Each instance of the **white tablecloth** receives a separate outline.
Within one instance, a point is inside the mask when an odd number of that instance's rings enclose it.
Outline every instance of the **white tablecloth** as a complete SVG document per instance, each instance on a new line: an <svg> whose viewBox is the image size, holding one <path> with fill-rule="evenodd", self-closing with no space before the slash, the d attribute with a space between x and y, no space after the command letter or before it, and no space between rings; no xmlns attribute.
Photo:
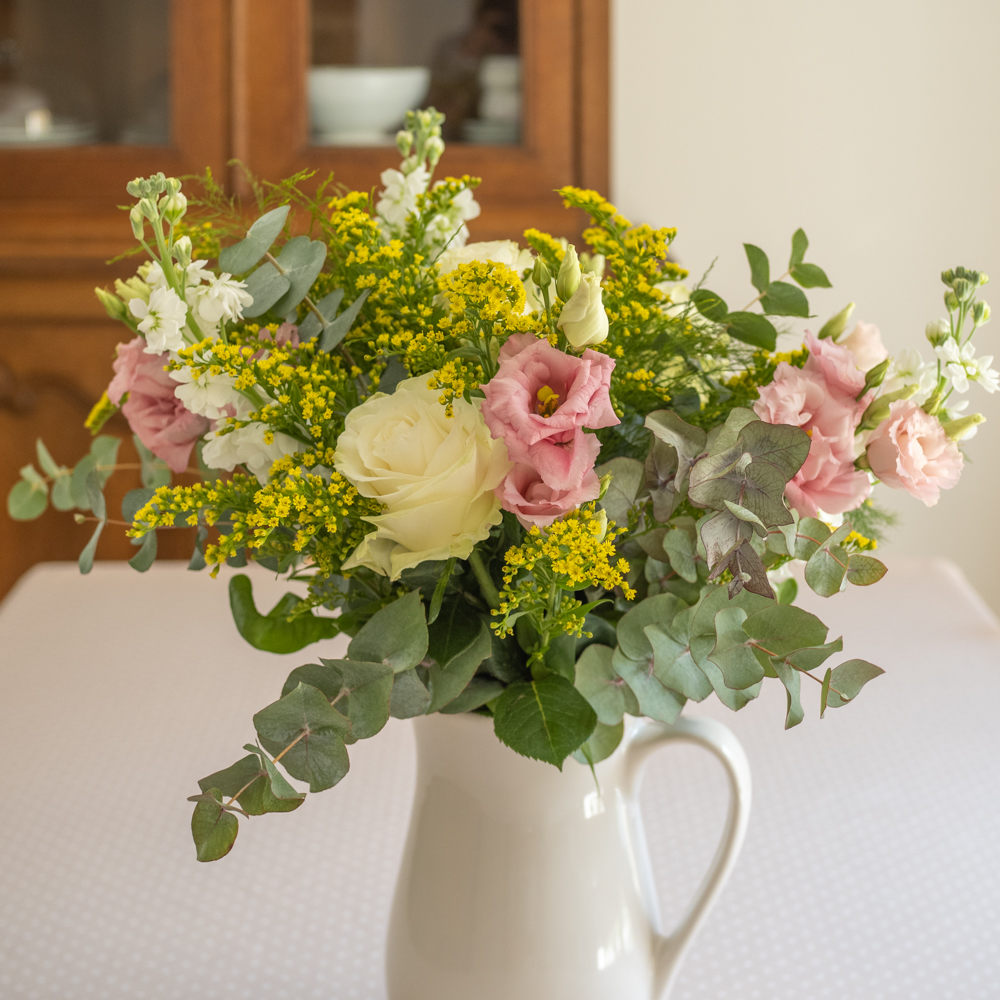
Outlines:
<svg viewBox="0 0 1000 1000"><path fill-rule="evenodd" d="M66 564L37 567L0 607L0 721L6 789L0 811L0 999L22 998L378 1000L383 997L383 936L412 794L413 746L409 724L393 721L378 738L351 747L352 771L339 787L308 799L298 812L243 821L234 852L216 864L197 864L189 833L190 803L198 778L235 761L253 735L251 714L278 696L287 671L317 655L316 647L284 658L252 650L238 636L229 616L225 583L168 562L141 576L122 565L98 564L88 579ZM744 743L754 771L755 798L748 839L736 873L685 961L674 1000L765 1000L917 998L984 1000L1000 997L1000 626L951 564L899 561L881 584L824 601L809 595L803 603L845 636L845 656L867 657L888 670L852 706L815 718L816 693L806 691L807 720L783 733L784 693L777 683L736 717L712 701L692 709L728 722ZM650 766L643 797L649 843L668 923L679 914L711 856L724 813L725 781L715 761L692 747L665 750ZM261 606L269 607L281 590L255 573Z"/></svg>

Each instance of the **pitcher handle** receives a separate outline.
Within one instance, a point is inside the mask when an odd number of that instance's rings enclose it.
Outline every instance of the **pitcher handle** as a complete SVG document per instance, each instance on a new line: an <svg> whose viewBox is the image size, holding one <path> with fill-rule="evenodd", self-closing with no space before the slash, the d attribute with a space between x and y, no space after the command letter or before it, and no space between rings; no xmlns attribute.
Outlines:
<svg viewBox="0 0 1000 1000"><path fill-rule="evenodd" d="M645 763L651 754L665 743L676 740L699 744L712 752L725 767L729 781L730 796L724 832L709 869L686 914L676 929L668 936L657 935L653 998L665 998L680 966L680 960L730 875L742 846L748 824L751 801L751 774L746 754L734 734L722 723L710 718L681 716L672 725L646 720L633 731L624 749L627 786L635 803Z"/></svg>

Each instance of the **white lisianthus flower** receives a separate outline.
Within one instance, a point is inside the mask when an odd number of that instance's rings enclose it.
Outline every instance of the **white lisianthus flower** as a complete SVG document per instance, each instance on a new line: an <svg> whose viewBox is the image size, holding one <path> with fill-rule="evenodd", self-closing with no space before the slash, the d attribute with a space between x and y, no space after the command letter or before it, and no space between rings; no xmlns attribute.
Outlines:
<svg viewBox="0 0 1000 1000"><path fill-rule="evenodd" d="M557 324L573 347L579 349L601 343L607 338L609 330L609 321L603 305L600 280L595 273L584 274L576 291L564 305Z"/></svg>
<svg viewBox="0 0 1000 1000"><path fill-rule="evenodd" d="M383 514L366 518L375 527L343 565L345 569L364 565L395 580L404 570L425 561L469 557L476 542L485 539L502 518L500 502L494 491L512 467L503 441L493 439L480 412L480 401L454 400L454 417L448 417L438 399L439 392L428 388L428 375L402 380L392 395L377 393L349 413L335 453L335 468L364 496L378 499L387 508Z"/></svg>
<svg viewBox="0 0 1000 1000"><path fill-rule="evenodd" d="M138 330L145 335L146 342L145 353L159 354L169 351L179 351L184 345L183 329L187 315L187 307L174 290L160 285L151 290L148 303L139 298L132 298L128 304L130 313L139 319Z"/></svg>
<svg viewBox="0 0 1000 1000"><path fill-rule="evenodd" d="M230 273L224 272L219 276L209 275L209 284L190 287L187 291L187 298L200 328L205 332L209 329L216 329L221 321L232 322L242 319L243 308L252 304L253 298L246 290L246 283L232 279Z"/></svg>
<svg viewBox="0 0 1000 1000"><path fill-rule="evenodd" d="M266 483L272 464L281 457L305 449L304 445L288 435L272 430L262 423L255 422L227 433L211 432L205 436L206 443L203 452L203 460L209 468L231 471L238 465L244 465L258 480L262 485Z"/></svg>
<svg viewBox="0 0 1000 1000"><path fill-rule="evenodd" d="M408 215L415 209L417 196L426 192L430 177L426 168L421 165L406 175L396 169L388 169L382 172L380 179L385 186L376 205L376 213L384 222L383 230L389 233L399 233L404 229Z"/></svg>
<svg viewBox="0 0 1000 1000"><path fill-rule="evenodd" d="M224 372L214 375L207 372L197 375L189 365L178 370L170 370L171 377L179 383L174 394L190 412L215 420L230 415L244 420L254 408L253 404L235 388L235 378Z"/></svg>
<svg viewBox="0 0 1000 1000"><path fill-rule="evenodd" d="M945 364L945 372L950 378L956 392L965 393L968 389L970 381L978 382L991 394L1000 388L1000 373L990 367L993 361L993 355L975 356L974 344L970 341L960 348L955 339L950 339L935 349L935 353Z"/></svg>

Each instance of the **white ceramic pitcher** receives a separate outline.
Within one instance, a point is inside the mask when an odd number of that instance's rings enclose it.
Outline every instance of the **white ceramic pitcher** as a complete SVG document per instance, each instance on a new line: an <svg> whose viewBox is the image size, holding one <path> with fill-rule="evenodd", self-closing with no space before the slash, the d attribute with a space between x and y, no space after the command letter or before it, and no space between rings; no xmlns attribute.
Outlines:
<svg viewBox="0 0 1000 1000"><path fill-rule="evenodd" d="M520 756L500 743L487 716L437 714L415 719L418 758L415 802L391 914L387 950L388 1000L662 1000L668 992L686 948L730 874L745 835L751 799L750 765L736 737L721 723L705 718L680 718L673 726L633 719L622 744L610 758L596 765L598 787L588 767L567 759L562 774L552 766ZM637 798L644 763L654 749L676 739L704 745L721 760L729 776L730 800L724 834L709 871L685 918L670 936L662 935Z"/></svg>

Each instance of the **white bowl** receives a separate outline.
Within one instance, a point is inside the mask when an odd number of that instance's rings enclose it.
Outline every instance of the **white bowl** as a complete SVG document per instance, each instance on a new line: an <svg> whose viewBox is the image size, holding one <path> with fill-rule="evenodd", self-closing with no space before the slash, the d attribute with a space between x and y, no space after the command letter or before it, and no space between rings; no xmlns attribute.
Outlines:
<svg viewBox="0 0 1000 1000"><path fill-rule="evenodd" d="M316 140L324 144L349 145L381 145L393 141L389 131L402 123L406 111L419 107L430 86L430 69L423 67L394 67L384 68L340 66L310 67L309 76L310 118Z"/></svg>

